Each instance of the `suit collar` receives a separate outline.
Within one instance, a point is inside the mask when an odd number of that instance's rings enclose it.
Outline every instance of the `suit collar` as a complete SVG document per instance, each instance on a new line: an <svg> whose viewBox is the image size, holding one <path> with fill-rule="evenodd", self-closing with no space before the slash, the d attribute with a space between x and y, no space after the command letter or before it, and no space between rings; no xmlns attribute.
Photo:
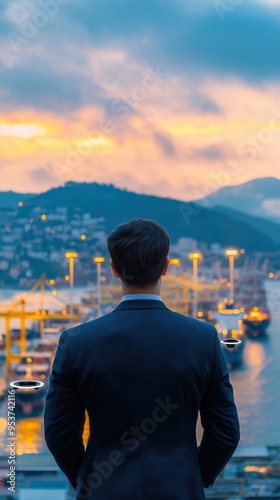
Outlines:
<svg viewBox="0 0 280 500"><path fill-rule="evenodd" d="M126 300L122 302L121 301L118 305L112 312L120 310L141 309L162 309L169 310L169 308L165 305L163 301L158 300L144 299L136 299L134 300Z"/></svg>

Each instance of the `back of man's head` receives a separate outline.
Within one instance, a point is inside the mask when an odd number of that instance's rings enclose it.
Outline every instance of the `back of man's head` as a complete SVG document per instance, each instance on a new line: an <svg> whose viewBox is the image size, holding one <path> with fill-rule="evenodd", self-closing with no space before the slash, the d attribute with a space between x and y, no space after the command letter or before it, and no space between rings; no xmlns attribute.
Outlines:
<svg viewBox="0 0 280 500"><path fill-rule="evenodd" d="M110 233L107 239L108 249L115 269L124 283L129 286L143 287L157 283L162 273L169 250L170 244L170 239L165 229L155 221L144 219L134 219L118 225L117 228Z"/></svg>

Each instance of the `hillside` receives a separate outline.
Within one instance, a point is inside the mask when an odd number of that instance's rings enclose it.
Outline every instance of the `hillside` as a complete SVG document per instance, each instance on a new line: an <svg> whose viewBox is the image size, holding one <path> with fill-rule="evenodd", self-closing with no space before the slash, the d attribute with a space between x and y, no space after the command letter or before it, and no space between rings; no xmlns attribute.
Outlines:
<svg viewBox="0 0 280 500"><path fill-rule="evenodd" d="M257 229L265 234L270 238L278 245L280 246L280 226L277 222L271 221L267 219L259 217L254 217L247 214L238 210L234 210L226 207L218 206L214 209L225 214L236 220L243 222L256 229Z"/></svg>
<svg viewBox="0 0 280 500"><path fill-rule="evenodd" d="M131 192L117 188L111 184L85 183L74 183L70 182L63 187L55 188L26 200L21 213L28 215L29 210L37 206L46 209L64 206L68 208L71 216L78 208L83 212L88 212L94 217L105 217L105 229L108 234L118 224L133 218L143 218L154 219L166 228L174 244L180 236L191 237L201 242L211 243L218 242L224 246L232 246L243 247L250 251L267 251L272 252L278 250L279 246L267 235L243 221L234 219L227 214L214 209L202 208L198 210L197 205L173 199L159 197Z"/></svg>
<svg viewBox="0 0 280 500"><path fill-rule="evenodd" d="M11 191L0 191L0 208L14 208L20 201L24 201L36 195L34 194L28 193L30 194L24 194Z"/></svg>

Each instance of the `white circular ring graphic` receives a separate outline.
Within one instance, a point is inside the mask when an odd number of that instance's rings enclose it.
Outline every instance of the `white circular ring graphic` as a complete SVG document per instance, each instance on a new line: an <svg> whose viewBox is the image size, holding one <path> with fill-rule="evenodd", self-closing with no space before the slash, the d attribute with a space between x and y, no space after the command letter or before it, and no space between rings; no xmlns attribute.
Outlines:
<svg viewBox="0 0 280 500"><path fill-rule="evenodd" d="M40 381L34 380L28 380L22 379L24 380L17 380L10 383L10 384L13 388L20 389L38 389L43 386L44 386L44 383ZM25 383L24 384L28 383L28 385L20 385L21 383ZM29 385L32 383L33 383L33 385Z"/></svg>
<svg viewBox="0 0 280 500"><path fill-rule="evenodd" d="M222 339L224 340L221 340L221 343L225 344L228 348L228 343L232 348L241 343L241 340L237 339ZM235 341L233 342L231 342L233 340ZM229 340L231 341L229 343Z"/></svg>

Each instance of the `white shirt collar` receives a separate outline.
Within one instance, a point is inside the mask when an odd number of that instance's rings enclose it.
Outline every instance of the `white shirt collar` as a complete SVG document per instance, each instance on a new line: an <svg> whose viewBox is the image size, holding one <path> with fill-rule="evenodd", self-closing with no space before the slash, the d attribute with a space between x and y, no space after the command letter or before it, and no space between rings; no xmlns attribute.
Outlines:
<svg viewBox="0 0 280 500"><path fill-rule="evenodd" d="M128 300L137 300L141 299L150 300L158 300L162 301L162 297L161 299L160 295L155 294L143 293L138 293L136 294L127 294L122 297L121 302Z"/></svg>

